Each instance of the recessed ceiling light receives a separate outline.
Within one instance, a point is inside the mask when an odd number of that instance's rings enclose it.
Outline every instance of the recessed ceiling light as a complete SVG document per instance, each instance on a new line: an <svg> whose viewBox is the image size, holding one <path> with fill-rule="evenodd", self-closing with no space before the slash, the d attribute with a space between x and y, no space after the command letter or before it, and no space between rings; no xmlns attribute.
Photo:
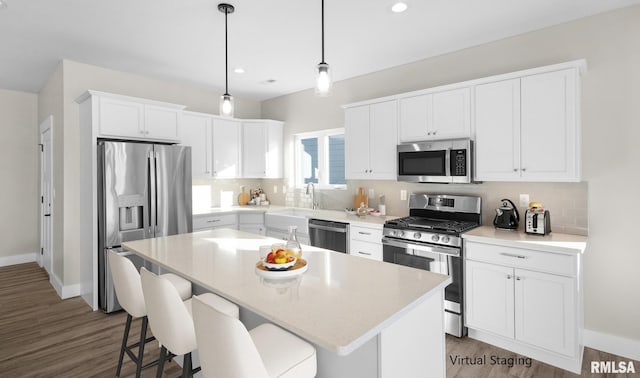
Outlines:
<svg viewBox="0 0 640 378"><path fill-rule="evenodd" d="M245 70L241 67L236 67L234 70L235 73L238 74L244 74L245 72Z"/></svg>
<svg viewBox="0 0 640 378"><path fill-rule="evenodd" d="M406 11L406 10L408 7L406 3L400 2L396 2L391 8L392 11L396 13L400 13Z"/></svg>

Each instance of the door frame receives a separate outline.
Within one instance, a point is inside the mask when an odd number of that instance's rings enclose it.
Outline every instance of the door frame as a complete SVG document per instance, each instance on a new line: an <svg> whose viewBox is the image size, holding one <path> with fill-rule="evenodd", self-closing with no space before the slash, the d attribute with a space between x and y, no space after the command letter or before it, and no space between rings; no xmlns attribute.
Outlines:
<svg viewBox="0 0 640 378"><path fill-rule="evenodd" d="M40 207L40 253L37 254L37 263L46 270L49 275L52 275L53 253L53 231L54 227L53 223L54 215L53 206L51 206L53 199L53 182L54 178L53 173L53 116L49 115L39 126L39 139L40 143L39 147L40 159ZM49 196L49 213L46 212L44 202L45 187L44 178L44 172L43 168L46 161L45 157L48 157L50 177L48 190ZM50 148L46 151L44 150L43 134L48 131L50 136L49 141ZM49 238L45 241L45 214L48 214L49 220ZM48 256L44 256L45 250Z"/></svg>

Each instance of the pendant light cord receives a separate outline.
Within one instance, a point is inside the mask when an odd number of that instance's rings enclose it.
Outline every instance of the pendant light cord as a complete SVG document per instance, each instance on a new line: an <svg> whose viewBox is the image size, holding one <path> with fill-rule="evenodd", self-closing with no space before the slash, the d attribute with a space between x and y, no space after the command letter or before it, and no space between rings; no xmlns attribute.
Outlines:
<svg viewBox="0 0 640 378"><path fill-rule="evenodd" d="M321 64L326 64L324 60L324 0L321 0L321 26L321 37L322 55Z"/></svg>
<svg viewBox="0 0 640 378"><path fill-rule="evenodd" d="M229 96L228 91L228 39L227 22L228 8L226 8L224 14L225 12L225 95Z"/></svg>

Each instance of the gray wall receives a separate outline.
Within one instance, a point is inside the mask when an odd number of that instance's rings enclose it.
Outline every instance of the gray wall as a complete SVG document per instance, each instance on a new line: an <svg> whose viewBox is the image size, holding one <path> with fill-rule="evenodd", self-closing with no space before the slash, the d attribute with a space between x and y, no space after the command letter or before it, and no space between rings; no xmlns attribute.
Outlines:
<svg viewBox="0 0 640 378"><path fill-rule="evenodd" d="M530 193L531 199L549 205L556 231L583 233L588 227L589 246L584 258L585 328L604 334L615 335L640 341L640 303L638 299L640 255L634 236L640 226L635 210L634 201L640 191L640 149L636 146L640 137L640 108L638 100L640 53L636 39L640 33L640 6L635 6L429 59L335 83L333 94L328 98L315 98L312 89L262 102L262 117L285 121L285 140L289 142L293 133L343 126L343 104L482 77L583 58L588 62L588 72L582 79L583 184L554 184L488 183L466 187L400 184L392 182L367 181L349 182L347 192L326 192L321 194L326 207L350 206L349 200L359 185L387 195L389 213L404 215L407 211L399 199L399 189L447 192L467 192L481 194L484 199L485 221L502 196L517 199L519 193ZM302 197L271 194L272 203L283 204L292 201L305 202ZM286 184L288 180L266 180L265 186L270 194L272 185ZM287 143L285 153L291 152Z"/></svg>
<svg viewBox="0 0 640 378"><path fill-rule="evenodd" d="M39 150L38 146L39 140L38 124L36 115L37 107L37 95L34 94L0 89L0 131L3 135L0 139L0 243L0 261L9 256L28 255L32 258L40 248L40 243L37 231L39 226Z"/></svg>

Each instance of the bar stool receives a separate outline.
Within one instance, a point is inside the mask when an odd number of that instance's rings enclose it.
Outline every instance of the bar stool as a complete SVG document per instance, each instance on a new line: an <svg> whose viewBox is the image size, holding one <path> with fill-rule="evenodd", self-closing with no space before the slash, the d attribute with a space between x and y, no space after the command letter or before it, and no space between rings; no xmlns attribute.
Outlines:
<svg viewBox="0 0 640 378"><path fill-rule="evenodd" d="M146 338L146 334L148 321L141 282L140 275L131 260L113 251L108 251L108 260L111 273L117 298L120 304L127 313L127 318L117 368L116 376L120 376L125 352L136 364L136 377L140 377L141 370L158 362L157 360L145 366L142 365L145 344L155 339L154 337ZM191 297L192 287L191 282L171 273L167 273L162 276L166 278L176 287L182 299L187 299ZM127 345L131 324L134 317L137 318L142 318L141 332L139 341L131 345ZM132 352L133 348L138 348L137 355Z"/></svg>
<svg viewBox="0 0 640 378"><path fill-rule="evenodd" d="M193 316L202 370L204 377L237 378L264 378L277 377L300 378L315 377L317 370L316 350L313 346L294 335L272 324L266 323L248 331L241 322L219 311L204 301L198 296L192 296Z"/></svg>
<svg viewBox="0 0 640 378"><path fill-rule="evenodd" d="M157 340L162 344L158 366L157 377L161 377L165 360L176 355L184 355L183 370L182 377L186 378L200 371L200 367L192 369L192 352L197 349L196 337L191 312L192 301L188 300L183 303L172 284L167 279L141 268L141 279L150 327ZM210 293L200 295L201 300L231 318L239 319L239 310L238 306L217 295Z"/></svg>

